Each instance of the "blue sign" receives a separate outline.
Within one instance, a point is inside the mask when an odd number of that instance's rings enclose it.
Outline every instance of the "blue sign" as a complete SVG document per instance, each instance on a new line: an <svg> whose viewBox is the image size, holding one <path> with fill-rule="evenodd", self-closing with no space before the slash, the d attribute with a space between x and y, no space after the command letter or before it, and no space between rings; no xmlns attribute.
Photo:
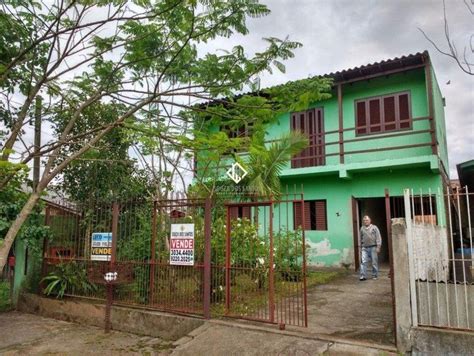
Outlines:
<svg viewBox="0 0 474 356"><path fill-rule="evenodd" d="M112 245L112 232L102 232L100 233L92 233L91 244L91 260L100 261L110 261L111 257Z"/></svg>

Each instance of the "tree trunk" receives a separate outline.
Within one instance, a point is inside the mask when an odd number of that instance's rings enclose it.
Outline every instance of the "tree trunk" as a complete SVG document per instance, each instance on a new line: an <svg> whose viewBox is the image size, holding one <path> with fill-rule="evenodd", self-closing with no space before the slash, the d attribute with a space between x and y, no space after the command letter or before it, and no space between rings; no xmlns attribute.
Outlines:
<svg viewBox="0 0 474 356"><path fill-rule="evenodd" d="M15 220L10 227L4 239L3 243L0 247L0 271L2 271L7 261L8 255L11 247L16 237L22 226L32 211L40 197L40 193L34 192L29 198L23 207L21 211L17 216Z"/></svg>

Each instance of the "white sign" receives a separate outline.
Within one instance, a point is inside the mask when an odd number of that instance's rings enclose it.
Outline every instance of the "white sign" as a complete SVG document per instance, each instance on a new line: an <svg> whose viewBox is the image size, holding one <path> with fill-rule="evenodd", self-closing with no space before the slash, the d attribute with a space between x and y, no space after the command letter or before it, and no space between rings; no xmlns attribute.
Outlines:
<svg viewBox="0 0 474 356"><path fill-rule="evenodd" d="M110 261L111 257L112 247L112 232L103 232L101 233L92 233L91 244L91 260L96 261Z"/></svg>
<svg viewBox="0 0 474 356"><path fill-rule="evenodd" d="M226 173L236 184L240 182L248 173L238 162L236 162L228 169Z"/></svg>
<svg viewBox="0 0 474 356"><path fill-rule="evenodd" d="M170 265L194 265L194 224L171 224L170 249Z"/></svg>

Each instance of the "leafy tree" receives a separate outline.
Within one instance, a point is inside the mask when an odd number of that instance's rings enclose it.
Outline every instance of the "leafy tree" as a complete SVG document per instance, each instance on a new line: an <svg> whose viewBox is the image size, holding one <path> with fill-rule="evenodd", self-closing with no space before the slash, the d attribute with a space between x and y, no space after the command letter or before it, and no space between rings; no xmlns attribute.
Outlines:
<svg viewBox="0 0 474 356"><path fill-rule="evenodd" d="M250 89L258 92L255 83L260 74L273 68L284 70L283 61L293 56L293 51L301 44L272 37L265 39L267 47L250 57L240 45L227 52L202 54L197 50L201 44L238 33L247 35L246 18L266 16L269 12L268 8L254 0L69 0L56 0L49 4L28 0L4 0L0 6L0 30L0 35L0 70L1 118L7 128L1 132L1 165L12 163L12 148L22 147L24 133L23 129L34 109L33 104L39 94L46 100L40 114L56 128L54 138L41 147L40 153L46 160L42 176L34 192L30 194L6 233L0 251L0 269L4 266L8 252L15 238L43 192L52 180L63 173L67 180L73 178L74 166L68 173L63 171L87 153L90 160L98 155L101 148L111 140L121 148L118 128L126 129L131 136L140 137L139 147L157 155L158 172L155 181L165 179L164 190L169 190L174 174L178 175L183 161L189 160L192 154L209 148L219 151L221 147L238 146L239 142L227 143L222 135L197 134L196 116L234 125L243 120L269 121L285 107L307 104L320 94L330 81L311 79L234 99L237 93ZM4 190L14 178L18 169L1 171L0 186ZM35 155L25 144L25 151L20 153L22 166L31 161ZM220 105L196 105L196 101L217 101ZM104 117L93 118L96 112L105 113ZM159 141L155 147L152 140Z"/></svg>

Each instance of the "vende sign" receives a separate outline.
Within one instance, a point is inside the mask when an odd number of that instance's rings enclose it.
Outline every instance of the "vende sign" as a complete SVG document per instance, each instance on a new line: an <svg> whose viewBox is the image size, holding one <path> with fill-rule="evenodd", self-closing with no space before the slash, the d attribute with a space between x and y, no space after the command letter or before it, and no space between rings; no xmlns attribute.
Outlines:
<svg viewBox="0 0 474 356"><path fill-rule="evenodd" d="M171 224L170 249L170 265L194 265L194 224Z"/></svg>
<svg viewBox="0 0 474 356"><path fill-rule="evenodd" d="M99 232L97 233L92 233L91 242L91 261L111 261L112 239L112 232Z"/></svg>

